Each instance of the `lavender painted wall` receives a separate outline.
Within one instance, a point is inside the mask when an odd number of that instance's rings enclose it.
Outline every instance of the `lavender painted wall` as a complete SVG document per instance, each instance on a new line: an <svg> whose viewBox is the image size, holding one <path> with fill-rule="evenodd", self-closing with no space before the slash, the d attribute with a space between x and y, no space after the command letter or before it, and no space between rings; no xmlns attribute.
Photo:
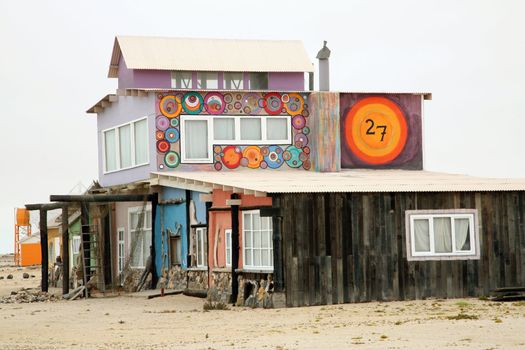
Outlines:
<svg viewBox="0 0 525 350"><path fill-rule="evenodd" d="M113 103L98 114L97 121L98 154L99 176L99 181L102 186L109 186L128 183L149 178L149 173L156 170L156 146L154 140L148 136L148 148L149 164L124 170L116 171L110 173L104 174L103 157L103 136L102 131L140 118L146 116L148 117L148 135L154 135L155 131L155 94L151 93L147 96L142 97L134 96L119 96L118 101Z"/></svg>
<svg viewBox="0 0 525 350"><path fill-rule="evenodd" d="M123 56L121 56L119 61L118 74L118 88L121 89L132 87L134 85L133 80L134 82L134 71L130 69L128 69L124 60Z"/></svg>
<svg viewBox="0 0 525 350"><path fill-rule="evenodd" d="M280 90L284 91L288 90L293 91L304 91L304 72L270 72L268 79L268 90Z"/></svg>
<svg viewBox="0 0 525 350"><path fill-rule="evenodd" d="M134 87L139 88L171 88L171 72L164 70L134 70Z"/></svg>

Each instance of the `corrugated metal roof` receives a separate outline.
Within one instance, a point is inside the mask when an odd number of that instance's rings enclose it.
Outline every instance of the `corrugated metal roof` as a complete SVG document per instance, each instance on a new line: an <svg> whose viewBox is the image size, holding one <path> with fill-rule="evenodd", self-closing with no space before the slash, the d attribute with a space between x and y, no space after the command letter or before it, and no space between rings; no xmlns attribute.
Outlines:
<svg viewBox="0 0 525 350"><path fill-rule="evenodd" d="M313 72L313 66L301 41L295 40L243 40L221 39L186 38L143 37L137 36L116 36L108 76L117 78L119 61L122 54L129 69L148 69L194 71L240 71L263 72Z"/></svg>
<svg viewBox="0 0 525 350"><path fill-rule="evenodd" d="M175 171L171 172L157 172L151 173L150 184L177 187L209 192L215 188L225 188L236 192L260 195L271 193L309 193L332 192L461 192L484 191L525 191L525 179L512 179L484 178L461 175L421 171L399 170L359 170L344 170L339 172L327 173L304 171L273 170L257 171L251 170L196 172Z"/></svg>

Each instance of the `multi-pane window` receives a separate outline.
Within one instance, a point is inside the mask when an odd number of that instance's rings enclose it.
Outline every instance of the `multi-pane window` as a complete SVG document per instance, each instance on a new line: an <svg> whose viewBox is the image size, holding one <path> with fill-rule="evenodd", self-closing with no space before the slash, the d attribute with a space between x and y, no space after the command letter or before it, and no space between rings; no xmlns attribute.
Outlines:
<svg viewBox="0 0 525 350"><path fill-rule="evenodd" d="M192 72L184 71L172 71L171 74L171 86L172 88L183 89L191 89L192 87Z"/></svg>
<svg viewBox="0 0 525 350"><path fill-rule="evenodd" d="M238 90L243 89L243 73L241 72L224 72L224 89L229 90Z"/></svg>
<svg viewBox="0 0 525 350"><path fill-rule="evenodd" d="M216 72L197 72L197 88L200 89L218 89L218 73Z"/></svg>
<svg viewBox="0 0 525 350"><path fill-rule="evenodd" d="M478 232L475 224L476 210L416 210L406 212L407 222L408 253L407 255L409 260L441 259L456 259L460 258L469 259L475 259L479 258L478 240Z"/></svg>
<svg viewBox="0 0 525 350"><path fill-rule="evenodd" d="M267 90L268 88L268 73L264 72L265 73L255 72L251 72L249 77L250 83L250 89L255 90Z"/></svg>
<svg viewBox="0 0 525 350"><path fill-rule="evenodd" d="M227 228L224 232L225 238L225 265L227 266L231 266L232 256L232 249L231 236L232 230Z"/></svg>
<svg viewBox="0 0 525 350"><path fill-rule="evenodd" d="M170 247L171 265L180 265L182 261L182 256L181 258L182 250L182 241L180 236L173 236L171 237L170 238Z"/></svg>
<svg viewBox="0 0 525 350"><path fill-rule="evenodd" d="M271 217L261 217L259 210L243 211L243 254L244 268L248 270L253 269L273 270L273 252L272 229L272 224Z"/></svg>
<svg viewBox="0 0 525 350"><path fill-rule="evenodd" d="M128 212L129 217L130 253L131 253L130 260L130 265L133 267L143 268L146 264L147 259L150 254L150 248L152 243L151 238L151 208L149 205L146 207L138 207L130 208Z"/></svg>
<svg viewBox="0 0 525 350"><path fill-rule="evenodd" d="M76 236L72 236L71 242L72 262L72 266L77 266L77 260L80 253L80 244L81 242L80 235L74 235Z"/></svg>
<svg viewBox="0 0 525 350"><path fill-rule="evenodd" d="M125 247L124 238L125 232L124 228L120 228L117 230L118 238L117 246L118 252L117 258L118 260L118 275L119 273L121 284L123 281L123 277L122 272L124 271L125 261Z"/></svg>
<svg viewBox="0 0 525 350"><path fill-rule="evenodd" d="M183 163L211 163L213 154L212 149L212 145L216 144L235 145L282 145L291 144L291 121L289 116L235 116L231 115L215 116L193 116L181 115L181 150Z"/></svg>
<svg viewBox="0 0 525 350"><path fill-rule="evenodd" d="M196 228L196 235L197 257L197 267L206 267L207 265L207 254L206 250L207 244L206 245L207 239L206 228Z"/></svg>
<svg viewBox="0 0 525 350"><path fill-rule="evenodd" d="M109 172L133 167L143 165L148 163L148 137L147 118L143 118L138 120L103 131L104 157L104 168L105 172Z"/></svg>

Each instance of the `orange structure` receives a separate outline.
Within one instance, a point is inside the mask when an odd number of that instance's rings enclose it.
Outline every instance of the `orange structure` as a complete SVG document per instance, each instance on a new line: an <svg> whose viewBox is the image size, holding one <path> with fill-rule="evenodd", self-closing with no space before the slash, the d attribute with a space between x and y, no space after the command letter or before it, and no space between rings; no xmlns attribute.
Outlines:
<svg viewBox="0 0 525 350"><path fill-rule="evenodd" d="M30 236L22 239L19 245L20 249L20 255L19 266L23 266L40 265L41 263L41 254L40 239L36 236Z"/></svg>
<svg viewBox="0 0 525 350"><path fill-rule="evenodd" d="M20 266L27 266L22 264L22 246L21 242L20 235L25 235L25 237L30 237L31 235L30 215L28 210L24 208L16 208L15 211L14 243L14 261L15 265ZM27 259L30 261L39 260L35 264L39 264L41 259L41 255L40 251L39 244L33 243L28 242L23 245L36 245L38 248L38 259L36 256L29 258L30 254L32 257L34 254L34 247L29 248L24 246L24 253L27 254Z"/></svg>

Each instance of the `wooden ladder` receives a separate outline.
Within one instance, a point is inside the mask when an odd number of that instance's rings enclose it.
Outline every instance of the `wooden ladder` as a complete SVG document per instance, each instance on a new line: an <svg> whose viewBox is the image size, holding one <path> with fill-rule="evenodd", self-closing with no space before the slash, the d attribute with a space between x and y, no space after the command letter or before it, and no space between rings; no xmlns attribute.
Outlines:
<svg viewBox="0 0 525 350"><path fill-rule="evenodd" d="M99 249L99 236L95 225L82 225L81 230L81 250L83 266L83 280L85 288L84 292L85 294L85 298L88 298L88 291L87 284L90 280L94 272L96 273L97 283L97 289L105 294L105 282L103 264L103 257Z"/></svg>

